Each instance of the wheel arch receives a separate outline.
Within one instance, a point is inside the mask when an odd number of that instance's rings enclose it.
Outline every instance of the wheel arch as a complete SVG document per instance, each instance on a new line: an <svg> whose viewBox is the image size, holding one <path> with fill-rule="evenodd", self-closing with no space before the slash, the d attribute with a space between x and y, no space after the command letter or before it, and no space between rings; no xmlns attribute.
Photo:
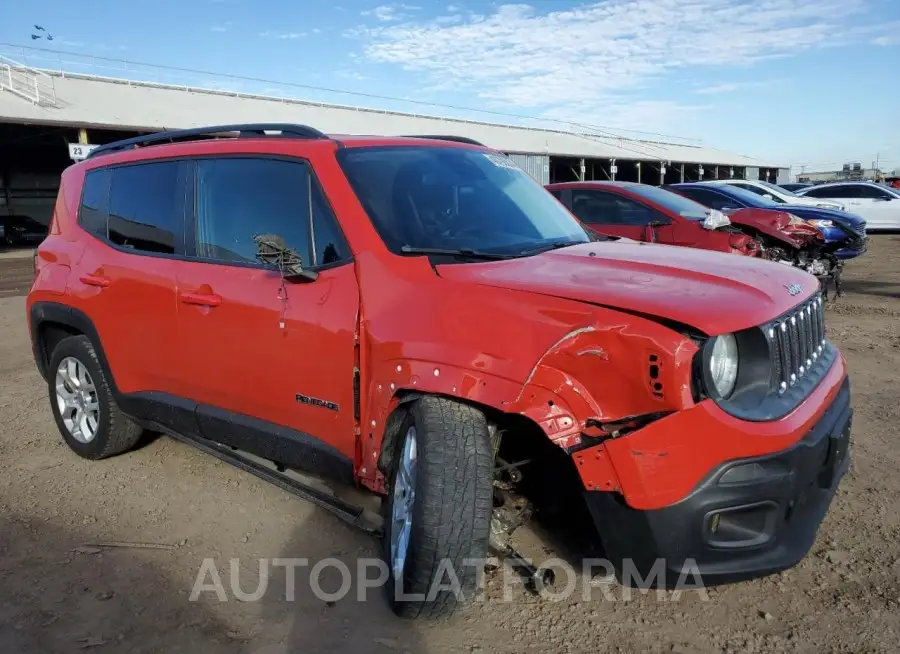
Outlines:
<svg viewBox="0 0 900 654"><path fill-rule="evenodd" d="M36 302L31 307L29 312L32 347L36 365L42 377L47 380L49 372L48 368L53 349L62 339L69 336L84 335L89 339L96 353L104 374L109 382L112 391L118 396L118 391L97 331L91 319L80 310L63 304L51 302Z"/></svg>

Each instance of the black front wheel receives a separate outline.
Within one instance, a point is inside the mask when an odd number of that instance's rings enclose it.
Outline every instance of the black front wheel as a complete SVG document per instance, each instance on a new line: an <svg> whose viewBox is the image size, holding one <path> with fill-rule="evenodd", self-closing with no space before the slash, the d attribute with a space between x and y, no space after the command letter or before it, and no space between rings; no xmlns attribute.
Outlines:
<svg viewBox="0 0 900 654"><path fill-rule="evenodd" d="M389 483L389 496L384 505L384 549L390 573L388 591L393 610L399 616L409 618L445 618L474 598L487 551L492 505L493 456L486 419L476 408L446 398L426 397L414 402L403 422L395 446Z"/></svg>

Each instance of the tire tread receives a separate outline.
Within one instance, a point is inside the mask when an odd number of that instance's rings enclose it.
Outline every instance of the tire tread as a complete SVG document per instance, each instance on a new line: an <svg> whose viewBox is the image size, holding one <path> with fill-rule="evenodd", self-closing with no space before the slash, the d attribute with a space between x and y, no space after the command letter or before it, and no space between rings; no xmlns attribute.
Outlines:
<svg viewBox="0 0 900 654"><path fill-rule="evenodd" d="M472 600L479 575L473 567L464 565L465 560L483 558L486 554L492 509L492 485L493 453L484 414L476 408L450 399L435 396L419 399L410 412L418 433L419 468L418 475L423 483L417 483L416 507L414 511L412 540L406 568L405 583L406 592L427 594L443 558L451 561L466 600ZM431 602L413 602L395 603L395 609L402 617L436 619L448 618L460 606L453 592L440 591Z"/></svg>

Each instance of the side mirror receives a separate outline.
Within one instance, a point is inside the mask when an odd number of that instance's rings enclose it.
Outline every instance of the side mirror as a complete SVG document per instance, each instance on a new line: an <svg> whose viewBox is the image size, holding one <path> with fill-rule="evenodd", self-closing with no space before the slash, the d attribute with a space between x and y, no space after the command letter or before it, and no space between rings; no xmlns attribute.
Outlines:
<svg viewBox="0 0 900 654"><path fill-rule="evenodd" d="M771 194L765 193L767 194L763 194L762 197L769 200L774 200L775 198Z"/></svg>
<svg viewBox="0 0 900 654"><path fill-rule="evenodd" d="M273 267L278 270L285 281L294 283L315 281L318 276L317 272L303 269L301 258L293 248L289 247L281 236L276 234L261 234L253 237L257 245L257 258L263 263Z"/></svg>
<svg viewBox="0 0 900 654"><path fill-rule="evenodd" d="M315 281L318 277L318 272L307 270L301 270L291 273L282 273L283 279L288 282L293 283L310 282Z"/></svg>
<svg viewBox="0 0 900 654"><path fill-rule="evenodd" d="M643 240L652 243L657 242L657 237L655 229L656 223L651 223L644 226Z"/></svg>

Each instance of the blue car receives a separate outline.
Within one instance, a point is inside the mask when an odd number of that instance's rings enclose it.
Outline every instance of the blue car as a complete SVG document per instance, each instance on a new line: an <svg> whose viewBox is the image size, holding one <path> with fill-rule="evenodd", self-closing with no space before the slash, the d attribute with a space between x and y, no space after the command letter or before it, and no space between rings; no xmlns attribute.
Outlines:
<svg viewBox="0 0 900 654"><path fill-rule="evenodd" d="M701 182L672 184L665 187L711 208L720 210L746 208L769 209L788 212L816 226L824 237L826 247L831 255L841 260L853 259L867 252L868 243L865 220L857 215L843 211L806 206L778 203L749 191L731 185Z"/></svg>

